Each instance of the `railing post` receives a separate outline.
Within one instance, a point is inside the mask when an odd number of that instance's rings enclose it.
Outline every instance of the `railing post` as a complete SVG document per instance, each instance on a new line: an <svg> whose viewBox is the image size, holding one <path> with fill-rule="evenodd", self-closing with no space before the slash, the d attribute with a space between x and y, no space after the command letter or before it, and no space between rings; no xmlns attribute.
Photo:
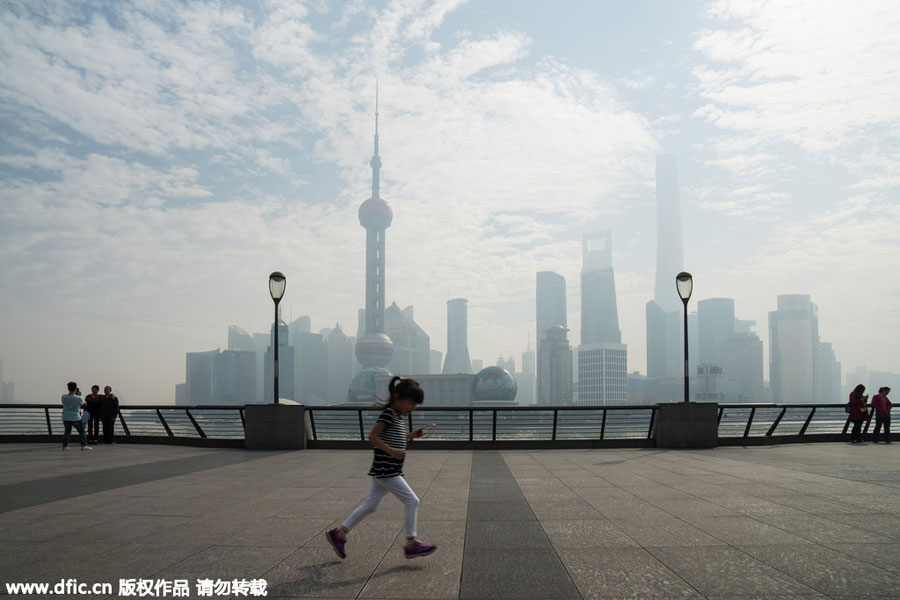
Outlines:
<svg viewBox="0 0 900 600"><path fill-rule="evenodd" d="M651 410L650 424L649 426L647 438L648 440L652 439L653 428L655 421L656 409L654 406Z"/></svg>
<svg viewBox="0 0 900 600"><path fill-rule="evenodd" d="M604 439L605 432L605 428L607 417L607 411L606 407L603 407L601 427L600 440Z"/></svg>
<svg viewBox="0 0 900 600"><path fill-rule="evenodd" d="M798 435L804 435L806 430L808 427L816 411L816 407L812 407L812 408L807 418Z"/></svg>
<svg viewBox="0 0 900 600"><path fill-rule="evenodd" d="M556 439L557 428L558 416L558 409L554 409L553 413L552 440L555 441Z"/></svg>
<svg viewBox="0 0 900 600"><path fill-rule="evenodd" d="M360 440L365 441L364 427L362 409L358 409L358 418L359 428Z"/></svg>
<svg viewBox="0 0 900 600"><path fill-rule="evenodd" d="M717 421L717 425L720 425L722 417L723 417L724 413L724 407L720 406L719 408Z"/></svg>
<svg viewBox="0 0 900 600"><path fill-rule="evenodd" d="M496 441L496 430L497 416L497 412L495 408L493 411L492 409L492 441Z"/></svg>
<svg viewBox="0 0 900 600"><path fill-rule="evenodd" d="M121 409L117 409L117 411L120 423L121 424L126 436L130 436L131 435L126 422L124 418L124 416L121 411Z"/></svg>
<svg viewBox="0 0 900 600"><path fill-rule="evenodd" d="M169 427L160 410L161 409L156 409L156 412L167 433L169 437L174 437L174 435Z"/></svg>
<svg viewBox="0 0 900 600"><path fill-rule="evenodd" d="M772 436L778 425L782 419L786 412L787 408L783 407L779 415L774 422L765 435L768 437Z"/></svg>
<svg viewBox="0 0 900 600"><path fill-rule="evenodd" d="M469 421L469 441L473 441L474 437L473 438L474 428L474 419L473 414L474 412L470 407L468 411Z"/></svg>
<svg viewBox="0 0 900 600"><path fill-rule="evenodd" d="M746 427L744 433L743 438L748 438L752 424L753 418L755 414L756 407L752 407L748 419Z"/></svg>
<svg viewBox="0 0 900 600"><path fill-rule="evenodd" d="M306 413L309 415L311 428L312 438L314 441L317 440L316 426L314 420L314 411L307 409Z"/></svg>
<svg viewBox="0 0 900 600"><path fill-rule="evenodd" d="M50 421L49 408L45 406L45 413L46 421L47 425L48 435L53 435L52 432L51 419Z"/></svg>
<svg viewBox="0 0 900 600"><path fill-rule="evenodd" d="M186 414L197 431L201 438L206 438L207 436L192 415L189 409L185 408Z"/></svg>

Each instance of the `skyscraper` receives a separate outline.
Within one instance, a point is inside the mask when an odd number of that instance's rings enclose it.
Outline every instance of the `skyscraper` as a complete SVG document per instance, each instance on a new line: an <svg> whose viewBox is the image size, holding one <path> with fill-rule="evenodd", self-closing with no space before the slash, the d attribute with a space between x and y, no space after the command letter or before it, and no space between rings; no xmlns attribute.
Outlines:
<svg viewBox="0 0 900 600"><path fill-rule="evenodd" d="M572 363L572 353L567 336L567 331L561 324L547 328L545 342L541 347L539 358L540 371L538 375L538 396L537 405L562 405L571 404L573 398Z"/></svg>
<svg viewBox="0 0 900 600"><path fill-rule="evenodd" d="M278 337L279 397L284 399L295 400L295 375L296 369L294 348L290 343L289 325L282 320L279 313L278 324ZM265 351L264 370L264 388L263 403L272 403L274 399L274 344L275 324L273 323L269 337L269 344Z"/></svg>
<svg viewBox="0 0 900 600"><path fill-rule="evenodd" d="M567 331L567 315L566 286L565 279L560 274L550 271L542 271L536 273L536 356L537 360L536 379L537 401L541 402L540 391L542 387L542 375L545 371L541 363L544 355L541 351L543 341L547 338L548 330L553 327L560 326Z"/></svg>
<svg viewBox="0 0 900 600"><path fill-rule="evenodd" d="M420 326L415 322L413 305L401 310L395 302L385 310L385 329L394 346L394 353L387 369L393 373L402 375L425 374L430 373L430 363L431 357L430 338Z"/></svg>
<svg viewBox="0 0 900 600"><path fill-rule="evenodd" d="M699 362L711 365L721 365L721 347L725 340L729 339L735 332L734 300L730 298L709 298L697 302L699 349ZM726 371L725 376L729 376Z"/></svg>
<svg viewBox="0 0 900 600"><path fill-rule="evenodd" d="M256 347L251 336L246 331L240 327L233 325L228 327L228 345L227 349L230 351L239 351L256 352Z"/></svg>
<svg viewBox="0 0 900 600"><path fill-rule="evenodd" d="M444 374L471 373L472 369L467 343L467 298L458 298L447 301L447 351L442 372Z"/></svg>
<svg viewBox="0 0 900 600"><path fill-rule="evenodd" d="M363 369L352 382L348 393L351 401L364 401L375 397L375 377L379 374L389 373L384 368L389 364L393 353L392 340L385 334L384 327L386 229L391 225L393 213L390 207L380 196L380 170L382 163L379 155L378 114L378 98L376 89L374 152L370 162L372 170L372 190L370 198L363 202L358 211L359 222L366 231L366 264L365 279L366 285L365 332L356 342L356 356Z"/></svg>
<svg viewBox="0 0 900 600"><path fill-rule="evenodd" d="M338 323L325 340L324 348L325 352L325 389L324 400L326 404L340 403L344 399L354 374L354 351L351 339L342 330ZM321 372L317 375L321 378Z"/></svg>
<svg viewBox="0 0 900 600"><path fill-rule="evenodd" d="M647 376L656 379L683 375L683 331L680 327L682 304L676 290L675 277L684 268L681 213L676 158L672 155L657 155L656 168L657 221L657 255L654 297L646 304Z"/></svg>
<svg viewBox="0 0 900 600"><path fill-rule="evenodd" d="M583 238L583 266L581 276L581 344L591 344L605 342L621 343L621 333L619 327L611 248L611 231L604 231L597 233L585 234Z"/></svg>
<svg viewBox="0 0 900 600"><path fill-rule="evenodd" d="M740 402L763 402L765 398L763 368L763 344L759 337L753 332L741 332L735 334L723 342L720 348L720 355L721 365L726 377L729 381L736 382L737 388L736 397L725 399Z"/></svg>
<svg viewBox="0 0 900 600"><path fill-rule="evenodd" d="M681 310L681 301L677 293L674 280L676 276L684 268L682 229L677 162L675 156L670 154L657 155L656 164L657 226L657 266L654 299L666 313Z"/></svg>
<svg viewBox="0 0 900 600"><path fill-rule="evenodd" d="M215 404L212 387L212 378L213 358L219 353L219 349L203 352L186 352L186 402L190 405L204 405Z"/></svg>
<svg viewBox="0 0 900 600"><path fill-rule="evenodd" d="M592 405L623 404L627 402L627 348L621 341L621 333L619 328L611 248L611 232L586 234L583 239L583 264L581 278L581 343L578 348L578 403Z"/></svg>
<svg viewBox="0 0 900 600"><path fill-rule="evenodd" d="M770 346L770 383L774 403L799 402L818 402L814 395L815 356L818 351L818 310L816 305L811 302L809 295L796 294L794 295L778 295L777 300L777 310L769 312Z"/></svg>
<svg viewBox="0 0 900 600"><path fill-rule="evenodd" d="M212 357L212 396L215 403L241 405L256 403L256 351L228 350L218 353Z"/></svg>

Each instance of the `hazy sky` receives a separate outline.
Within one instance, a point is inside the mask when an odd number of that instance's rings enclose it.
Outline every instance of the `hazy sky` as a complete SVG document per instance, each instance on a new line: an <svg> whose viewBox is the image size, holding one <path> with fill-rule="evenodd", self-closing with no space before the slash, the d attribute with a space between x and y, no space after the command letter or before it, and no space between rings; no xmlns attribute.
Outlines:
<svg viewBox="0 0 900 600"><path fill-rule="evenodd" d="M395 211L387 236L387 302L413 306L435 349L446 351L446 299L468 297L470 355L489 363L534 345L534 272L554 269L568 281L570 341L579 343L579 280L582 233L611 228L622 339L628 346L630 371L646 372L644 306L653 293L655 262L655 155L674 152L680 167L686 268L695 275L694 299L733 297L738 318L755 319L768 356L768 314L780 293L806 293L818 304L821 337L832 343L845 373L858 365L900 372L900 241L900 8L896 1L546 1L238 2L150 0L103 2L3 1L0 6L0 354L19 401L55 402L66 380L114 385L125 402L170 402L184 374L184 353L226 346L228 325L268 332L273 312L266 279L276 269L286 273L285 316L311 315L314 330L339 324L352 335L364 300L364 234L355 212L370 190L375 80L380 88L382 195Z"/></svg>

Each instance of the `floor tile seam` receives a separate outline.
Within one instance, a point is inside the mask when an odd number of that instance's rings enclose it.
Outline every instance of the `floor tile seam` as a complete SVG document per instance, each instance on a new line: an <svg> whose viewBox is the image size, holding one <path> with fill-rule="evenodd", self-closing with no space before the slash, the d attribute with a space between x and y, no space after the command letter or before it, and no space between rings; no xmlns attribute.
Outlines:
<svg viewBox="0 0 900 600"><path fill-rule="evenodd" d="M858 557L850 554L846 551L835 545L830 543L826 544L820 544L824 547L840 554L848 558L856 560L876 568L893 576L900 577L900 572L891 571L869 560ZM863 545L898 545L897 543L893 544L867 544L863 543Z"/></svg>
<svg viewBox="0 0 900 600"><path fill-rule="evenodd" d="M572 572L571 572L547 533L541 521L537 516L521 489L519 488L526 504L531 511L534 518L549 547L552 551L561 565L573 588L581 599L584 600L584 596L578 586ZM561 481L558 477L554 475L564 486L571 490L571 488ZM505 463L506 459L502 452L501 455ZM511 470L509 475L512 476ZM509 466L507 462L507 470Z"/></svg>
<svg viewBox="0 0 900 600"><path fill-rule="evenodd" d="M762 564L772 569L785 578L801 587L809 590L814 594L825 594L825 592L821 592L817 589L805 584L788 573L783 571L763 560L753 556L739 547L728 544L728 547L733 549L751 560ZM667 564L662 559L651 552L652 555L678 576L682 577ZM700 590L696 590L700 595L706 597ZM689 586L693 589L697 589L693 586Z"/></svg>

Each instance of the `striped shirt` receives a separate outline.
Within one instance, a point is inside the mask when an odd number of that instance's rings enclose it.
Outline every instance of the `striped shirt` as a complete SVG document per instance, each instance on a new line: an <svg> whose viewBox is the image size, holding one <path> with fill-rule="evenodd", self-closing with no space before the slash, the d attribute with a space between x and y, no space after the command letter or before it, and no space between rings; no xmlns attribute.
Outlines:
<svg viewBox="0 0 900 600"><path fill-rule="evenodd" d="M392 408L388 407L383 410L376 422L385 424L385 429L380 433L379 438L392 448L405 451L407 444L406 434L401 417ZM377 478L384 478L402 475L403 459L396 459L380 449L375 448L372 466L368 474Z"/></svg>

